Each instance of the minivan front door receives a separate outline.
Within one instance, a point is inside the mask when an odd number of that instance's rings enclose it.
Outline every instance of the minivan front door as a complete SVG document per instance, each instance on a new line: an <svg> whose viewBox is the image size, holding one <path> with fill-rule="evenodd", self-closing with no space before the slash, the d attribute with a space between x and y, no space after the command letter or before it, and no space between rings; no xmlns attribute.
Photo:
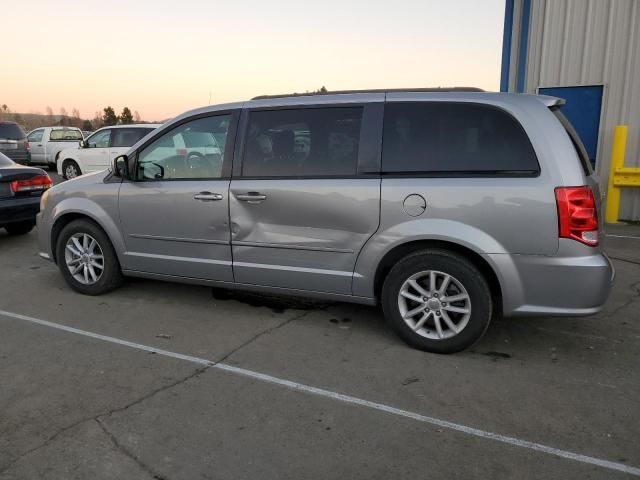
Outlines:
<svg viewBox="0 0 640 480"><path fill-rule="evenodd" d="M237 283L280 287L299 290L350 294L354 267L359 252L379 226L380 178L359 176L358 171L364 157L378 155L370 148L365 148L364 142L376 142L376 135L365 135L363 111L367 108L359 104L333 107L245 111L246 135L244 141L241 170L235 171L230 190L230 205L234 276Z"/></svg>
<svg viewBox="0 0 640 480"><path fill-rule="evenodd" d="M232 282L228 187L234 134L238 114L228 112L188 120L154 138L137 153L135 181L125 181L120 185L119 208L126 249L122 266L124 270L187 278ZM221 151L211 155L209 146L215 138L222 139ZM182 145L186 135L193 141L188 152L174 145Z"/></svg>

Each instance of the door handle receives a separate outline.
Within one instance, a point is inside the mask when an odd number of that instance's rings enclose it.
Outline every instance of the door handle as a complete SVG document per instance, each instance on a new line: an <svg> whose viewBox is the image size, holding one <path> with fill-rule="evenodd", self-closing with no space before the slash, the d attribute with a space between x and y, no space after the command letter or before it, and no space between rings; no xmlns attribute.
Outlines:
<svg viewBox="0 0 640 480"><path fill-rule="evenodd" d="M266 199L266 195L261 194L258 192L249 192L246 194L239 194L235 195L236 198L241 201L245 201L249 203L258 203Z"/></svg>
<svg viewBox="0 0 640 480"><path fill-rule="evenodd" d="M193 198L196 200L205 201L218 201L223 199L223 195L221 194L208 192L204 191L206 192L202 192L195 194Z"/></svg>

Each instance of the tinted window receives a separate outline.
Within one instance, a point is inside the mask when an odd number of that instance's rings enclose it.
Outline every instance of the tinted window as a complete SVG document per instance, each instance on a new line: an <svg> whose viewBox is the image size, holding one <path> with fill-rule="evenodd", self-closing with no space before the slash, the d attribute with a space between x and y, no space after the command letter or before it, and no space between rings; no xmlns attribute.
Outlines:
<svg viewBox="0 0 640 480"><path fill-rule="evenodd" d="M14 123L0 123L0 138L4 139L19 140L26 138L26 134L18 124Z"/></svg>
<svg viewBox="0 0 640 480"><path fill-rule="evenodd" d="M231 119L231 115L219 115L211 117L202 118L185 123L163 134L142 150L138 157L138 178L145 180L168 180L202 178L220 178L222 173L222 166L224 157L226 138Z"/></svg>
<svg viewBox="0 0 640 480"><path fill-rule="evenodd" d="M112 135L112 140L111 147L131 147L153 129L141 128L120 128L118 129L114 129Z"/></svg>
<svg viewBox="0 0 640 480"><path fill-rule="evenodd" d="M32 132L28 135L27 140L30 142L40 142L42 139L44 131L41 128L40 130L36 130Z"/></svg>
<svg viewBox="0 0 640 480"><path fill-rule="evenodd" d="M50 140L54 141L63 140L70 140L70 141L74 140L78 141L83 139L81 132L77 130L67 129L58 129L50 131Z"/></svg>
<svg viewBox="0 0 640 480"><path fill-rule="evenodd" d="M109 146L109 142L111 133L111 129L105 129L107 130L102 130L95 133L87 139L87 141L90 147L99 148L106 148Z"/></svg>
<svg viewBox="0 0 640 480"><path fill-rule="evenodd" d="M362 107L314 108L291 110L257 111L250 114L248 135L245 148L242 172L243 176L256 177L348 176L356 173L362 113Z"/></svg>
<svg viewBox="0 0 640 480"><path fill-rule="evenodd" d="M539 171L536 156L529 140L520 124L508 114L496 108L480 104L435 102L423 103L394 103L385 104L382 167L383 173L507 173L512 172L535 173Z"/></svg>

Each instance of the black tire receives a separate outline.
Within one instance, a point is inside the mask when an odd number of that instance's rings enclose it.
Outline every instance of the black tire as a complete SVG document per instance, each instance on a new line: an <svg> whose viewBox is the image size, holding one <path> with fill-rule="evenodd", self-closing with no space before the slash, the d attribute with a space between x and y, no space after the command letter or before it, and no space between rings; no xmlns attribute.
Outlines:
<svg viewBox="0 0 640 480"><path fill-rule="evenodd" d="M63 161L62 168L62 175L65 180L70 180L68 179L74 178L81 175L82 173L79 166L78 165L75 161L70 159L67 159ZM67 169L70 168L74 170L75 170L76 174L73 176L69 177L67 174Z"/></svg>
<svg viewBox="0 0 640 480"><path fill-rule="evenodd" d="M382 305L386 320L397 334L408 344L417 349L429 352L447 354L458 352L470 347L483 336L491 320L493 308L492 296L487 282L481 272L470 262L462 256L445 250L434 249L415 252L405 257L394 266L385 279L382 291ZM438 339L428 338L413 330L401 316L398 297L403 284L412 276L419 273L432 270L451 275L466 289L470 302L470 315L467 323L460 332L449 338Z"/></svg>
<svg viewBox="0 0 640 480"><path fill-rule="evenodd" d="M64 227L57 238L56 245L56 260L63 277L69 286L77 292L88 295L100 295L108 292L120 286L123 281L123 277L117 256L109 239L104 231L92 221L84 219L79 219L71 222ZM66 264L65 257L65 250L67 242L71 236L78 233L86 233L95 239L101 249L104 258L103 263L104 268L101 275L95 283L87 285L80 282L74 278Z"/></svg>
<svg viewBox="0 0 640 480"><path fill-rule="evenodd" d="M14 222L16 223L6 224L4 227L9 235L23 235L28 233L35 227L35 222L28 220L30 221Z"/></svg>

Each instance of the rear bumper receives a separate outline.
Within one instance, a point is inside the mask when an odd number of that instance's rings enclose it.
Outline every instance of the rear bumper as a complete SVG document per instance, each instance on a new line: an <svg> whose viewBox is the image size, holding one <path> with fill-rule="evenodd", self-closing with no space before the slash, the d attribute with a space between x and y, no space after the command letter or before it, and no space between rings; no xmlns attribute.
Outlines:
<svg viewBox="0 0 640 480"><path fill-rule="evenodd" d="M39 211L40 201L39 195L38 197L10 198L0 199L0 226L11 223L31 220L34 222Z"/></svg>
<svg viewBox="0 0 640 480"><path fill-rule="evenodd" d="M503 312L505 316L527 315L532 316L542 315L555 316L584 316L594 314L602 310L611 290L615 275L614 267L607 256L601 253L584 256L560 256L554 257L526 255L489 255L491 261L496 265L503 295Z"/></svg>

